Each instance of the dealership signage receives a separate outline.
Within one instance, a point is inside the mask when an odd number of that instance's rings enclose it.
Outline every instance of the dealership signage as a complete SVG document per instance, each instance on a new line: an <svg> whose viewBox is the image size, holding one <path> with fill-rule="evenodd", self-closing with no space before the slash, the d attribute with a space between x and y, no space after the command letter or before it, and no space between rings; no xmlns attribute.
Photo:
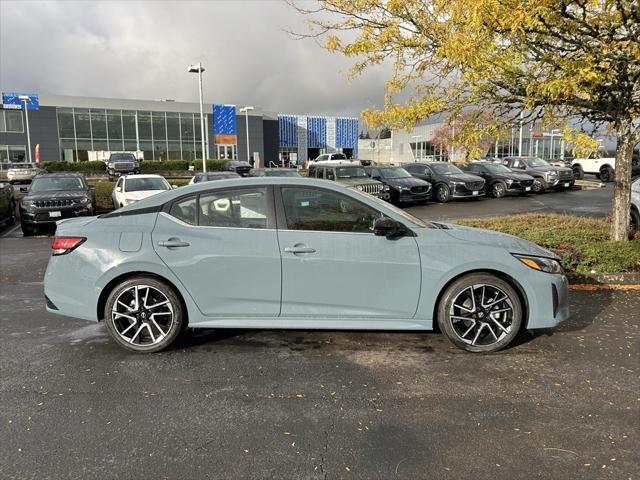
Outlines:
<svg viewBox="0 0 640 480"><path fill-rule="evenodd" d="M237 143L236 107L233 105L213 104L213 126L214 140L216 144L228 144L232 145Z"/></svg>
<svg viewBox="0 0 640 480"><path fill-rule="evenodd" d="M22 109L24 104L24 100L19 97L28 97L27 106L29 110L39 110L39 98L37 94L33 94L12 92L2 92L2 108L7 109Z"/></svg>

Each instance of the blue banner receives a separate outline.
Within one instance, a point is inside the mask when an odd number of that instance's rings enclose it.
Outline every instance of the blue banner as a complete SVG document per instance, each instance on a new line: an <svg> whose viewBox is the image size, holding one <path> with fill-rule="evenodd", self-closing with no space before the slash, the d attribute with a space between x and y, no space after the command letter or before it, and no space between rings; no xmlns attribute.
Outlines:
<svg viewBox="0 0 640 480"><path fill-rule="evenodd" d="M232 105L213 104L213 133L221 135L237 135L236 116L236 107Z"/></svg>
<svg viewBox="0 0 640 480"><path fill-rule="evenodd" d="M297 117L294 115L278 115L279 129L279 147L295 147L298 145L297 136Z"/></svg>
<svg viewBox="0 0 640 480"><path fill-rule="evenodd" d="M308 117L307 121L308 127L308 148L319 148L323 149L326 148L326 117Z"/></svg>
<svg viewBox="0 0 640 480"><path fill-rule="evenodd" d="M336 148L346 148L357 149L358 139L358 133L359 124L358 119L354 118L336 118Z"/></svg>
<svg viewBox="0 0 640 480"><path fill-rule="evenodd" d="M20 99L20 97L28 97L27 108L30 110L39 110L39 98L37 94L32 94L12 92L2 92L2 100L3 108L8 109L22 109L24 105L24 100Z"/></svg>

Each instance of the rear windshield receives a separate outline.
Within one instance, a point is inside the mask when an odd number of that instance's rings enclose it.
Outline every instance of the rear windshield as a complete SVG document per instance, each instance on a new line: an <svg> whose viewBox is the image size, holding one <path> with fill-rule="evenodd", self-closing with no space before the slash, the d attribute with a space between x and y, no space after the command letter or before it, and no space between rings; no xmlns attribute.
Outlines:
<svg viewBox="0 0 640 480"><path fill-rule="evenodd" d="M163 190L170 190L171 188L167 181L162 178L128 178L125 183L125 191L129 192L138 191Z"/></svg>

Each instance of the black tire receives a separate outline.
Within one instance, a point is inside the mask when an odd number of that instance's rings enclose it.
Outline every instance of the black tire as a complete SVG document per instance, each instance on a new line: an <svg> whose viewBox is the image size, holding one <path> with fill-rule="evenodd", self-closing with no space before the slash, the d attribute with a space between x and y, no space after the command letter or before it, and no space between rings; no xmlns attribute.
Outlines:
<svg viewBox="0 0 640 480"><path fill-rule="evenodd" d="M153 277L141 275L126 280L116 285L110 293L105 304L104 317L108 332L112 339L120 346L128 350L138 353L151 353L163 350L172 344L187 324L186 312L179 297L172 287ZM149 344L135 343L125 340L122 333L126 334L125 328L129 318L112 314L116 300L125 296L132 289L149 287L162 295L158 298L167 298L166 309L172 312L170 325L163 325L167 331L159 330L164 334L161 339ZM152 330L158 331L152 325L152 310L146 308L146 297L145 300L145 307L139 308L140 312L135 312L124 310L131 317L135 317L131 334L140 330L133 339L133 342L137 339L149 338L153 335Z"/></svg>
<svg viewBox="0 0 640 480"><path fill-rule="evenodd" d="M11 201L10 206L10 212L6 222L6 224L11 226L15 225L16 221L17 221L16 212L16 205L14 201Z"/></svg>
<svg viewBox="0 0 640 480"><path fill-rule="evenodd" d="M448 203L451 199L451 195L450 188L445 184L438 184L435 189L435 196L438 202L443 203Z"/></svg>
<svg viewBox="0 0 640 480"><path fill-rule="evenodd" d="M509 345L518 334L522 325L523 314L521 301L515 289L508 283L495 275L482 273L473 273L460 278L452 283L446 290L442 296L438 306L438 325L440 329L453 344L466 351L477 353L488 353L497 351ZM482 309L482 319L473 319L473 327L477 329L468 336L476 338L466 338L476 344L471 344L461 338L464 336L459 333L459 326L465 331L468 324L466 320L460 321L461 317L451 318L451 311L457 307L451 305L461 296L470 295L469 290L474 293L474 302L482 304L486 290L480 290L480 285L485 285L490 295L493 288L505 295L505 301L491 306L487 309ZM497 305L500 309L504 305L510 305L511 312L505 312L504 320L492 319L488 320L488 313ZM486 338L490 340L488 324L496 339L490 343L480 343ZM496 321L505 327L502 331L497 326ZM472 286L478 286L478 290L473 290ZM480 330L477 337L472 335ZM481 293L483 298L475 298ZM484 305L491 305L490 301ZM507 323L506 318L510 315Z"/></svg>
<svg viewBox="0 0 640 480"><path fill-rule="evenodd" d="M501 181L496 181L491 185L489 194L494 198L503 198L506 194L507 188L505 183Z"/></svg>
<svg viewBox="0 0 640 480"><path fill-rule="evenodd" d="M633 234L639 230L640 230L640 212L634 209L632 209L630 213L630 229Z"/></svg>
<svg viewBox="0 0 640 480"><path fill-rule="evenodd" d="M539 177L534 177L534 182L532 186L532 192L538 194L544 193L547 189L547 184L545 180L543 178Z"/></svg>
<svg viewBox="0 0 640 480"><path fill-rule="evenodd" d="M615 177L615 173L613 169L608 166L606 166L601 168L600 173L600 179L605 183L614 181Z"/></svg>
<svg viewBox="0 0 640 480"><path fill-rule="evenodd" d="M34 235L36 232L35 228L27 226L26 224L22 223L21 224L21 229L25 237Z"/></svg>
<svg viewBox="0 0 640 480"><path fill-rule="evenodd" d="M584 172L582 168L579 164L577 164L572 166L573 174L575 179L578 180L582 180L584 177Z"/></svg>

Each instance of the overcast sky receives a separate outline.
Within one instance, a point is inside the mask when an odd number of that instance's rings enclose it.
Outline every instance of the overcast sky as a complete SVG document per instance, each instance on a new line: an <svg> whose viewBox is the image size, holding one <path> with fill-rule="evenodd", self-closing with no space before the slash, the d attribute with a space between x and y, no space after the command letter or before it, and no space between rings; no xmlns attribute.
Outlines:
<svg viewBox="0 0 640 480"><path fill-rule="evenodd" d="M384 71L378 68L354 80L349 80L346 71L351 64L349 60L324 50L311 40L292 40L285 30L305 31L304 19L282 0L140 1L49 1L45 2L0 0L0 90L25 92L141 99L171 98L180 101L198 101L197 76L186 72L189 63L202 61L206 69L204 76L204 95L206 103L229 103L239 105L254 105L281 113L357 115L364 107L379 106L383 101Z"/></svg>

